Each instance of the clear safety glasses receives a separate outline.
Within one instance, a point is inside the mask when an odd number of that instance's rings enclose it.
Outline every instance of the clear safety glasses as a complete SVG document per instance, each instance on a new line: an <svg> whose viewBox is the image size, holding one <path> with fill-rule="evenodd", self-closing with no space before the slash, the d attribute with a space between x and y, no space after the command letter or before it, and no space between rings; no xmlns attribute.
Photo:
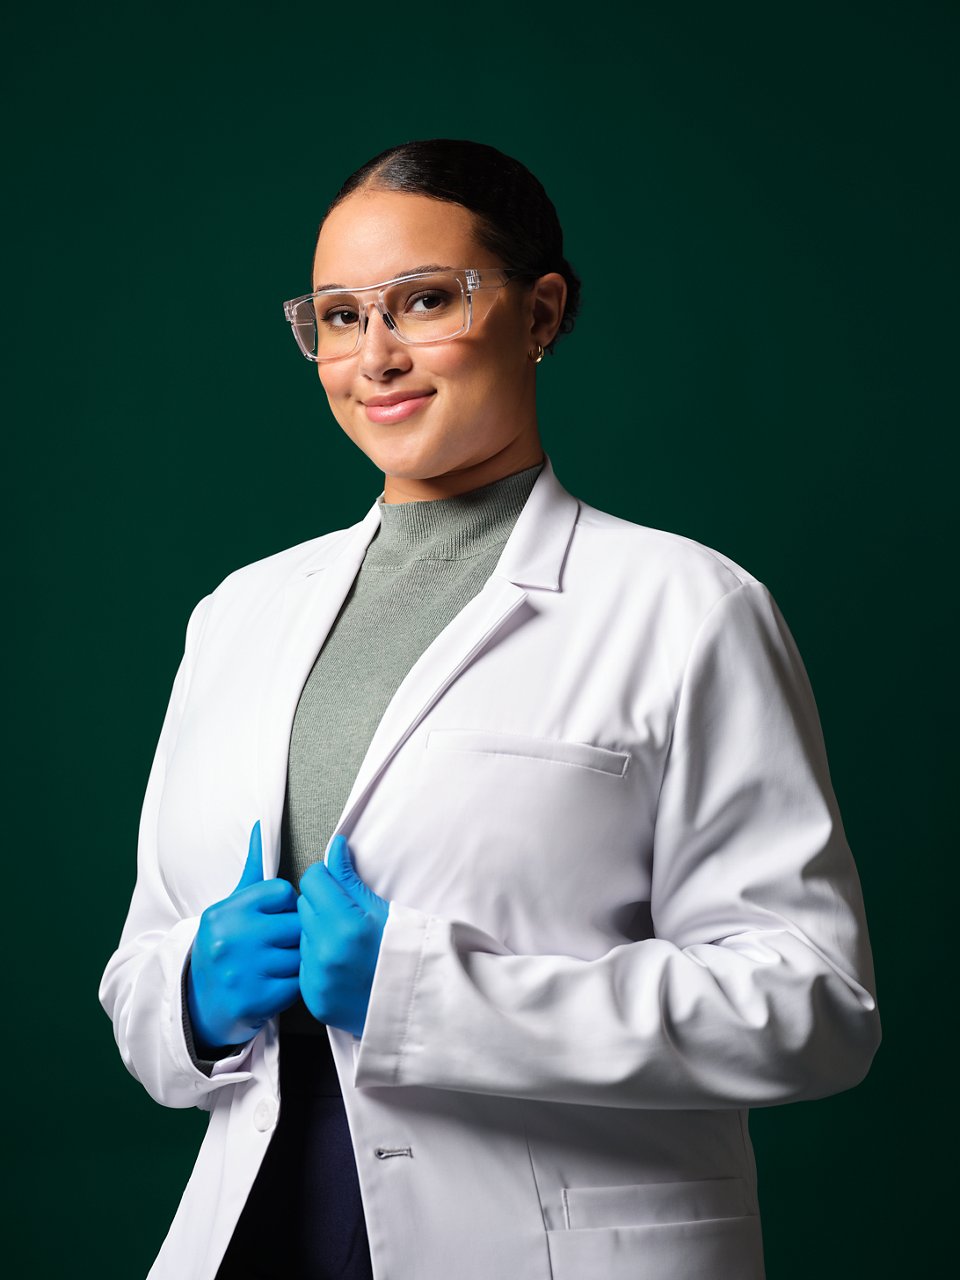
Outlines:
<svg viewBox="0 0 960 1280"><path fill-rule="evenodd" d="M412 273L366 287L324 289L284 302L284 312L302 354L314 363L341 359L356 352L369 322L370 307L376 306L385 324L401 342L415 346L452 340L468 331L474 319L476 294L501 289L516 276L533 274L514 268L454 269Z"/></svg>

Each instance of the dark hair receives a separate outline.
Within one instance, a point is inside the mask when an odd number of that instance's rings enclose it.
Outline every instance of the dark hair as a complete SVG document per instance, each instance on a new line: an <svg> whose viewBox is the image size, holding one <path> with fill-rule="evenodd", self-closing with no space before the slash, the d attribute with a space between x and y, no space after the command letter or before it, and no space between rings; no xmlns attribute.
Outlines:
<svg viewBox="0 0 960 1280"><path fill-rule="evenodd" d="M546 349L551 353L558 338L572 330L580 304L581 281L563 254L563 232L554 206L540 182L523 164L489 145L471 140L444 138L403 142L377 154L346 179L324 214L317 233L332 210L354 192L368 188L421 194L464 206L475 215L475 235L482 246L499 256L508 267L520 268L520 278L533 280L549 272L560 272L568 286L563 318L554 338Z"/></svg>

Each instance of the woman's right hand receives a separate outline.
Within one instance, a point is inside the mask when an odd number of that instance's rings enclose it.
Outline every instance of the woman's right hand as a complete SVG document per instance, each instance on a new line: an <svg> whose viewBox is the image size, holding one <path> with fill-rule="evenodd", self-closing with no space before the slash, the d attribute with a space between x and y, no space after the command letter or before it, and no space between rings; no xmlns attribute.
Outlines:
<svg viewBox="0 0 960 1280"><path fill-rule="evenodd" d="M204 1050L242 1044L254 1036L269 1019L296 1001L299 995L300 941L301 930L296 891L286 879L263 879L261 829L259 819L252 829L245 868L237 887L229 896L203 911L191 952L187 981L188 1008L198 1054L210 1057Z"/></svg>

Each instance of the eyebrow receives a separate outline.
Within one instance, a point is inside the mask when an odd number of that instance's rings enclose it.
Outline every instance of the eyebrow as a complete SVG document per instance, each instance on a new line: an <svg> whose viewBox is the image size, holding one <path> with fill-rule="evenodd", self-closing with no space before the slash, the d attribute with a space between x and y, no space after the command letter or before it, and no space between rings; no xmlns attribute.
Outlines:
<svg viewBox="0 0 960 1280"><path fill-rule="evenodd" d="M398 274L403 275L413 274L421 272L456 270L457 268L448 264L425 263ZM328 282L314 286L314 291L318 291L328 289L344 289L348 287L337 282Z"/></svg>

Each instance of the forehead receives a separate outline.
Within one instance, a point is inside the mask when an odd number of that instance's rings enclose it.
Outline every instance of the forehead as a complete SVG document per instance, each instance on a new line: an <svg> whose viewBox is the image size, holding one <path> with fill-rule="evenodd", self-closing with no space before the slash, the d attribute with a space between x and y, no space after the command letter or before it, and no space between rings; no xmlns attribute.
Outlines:
<svg viewBox="0 0 960 1280"><path fill-rule="evenodd" d="M417 194L373 191L353 193L329 214L319 234L314 255L313 287L329 284L352 285L383 280L411 271L426 263L466 266L495 265L488 251L481 251L474 234L474 216L466 207Z"/></svg>

